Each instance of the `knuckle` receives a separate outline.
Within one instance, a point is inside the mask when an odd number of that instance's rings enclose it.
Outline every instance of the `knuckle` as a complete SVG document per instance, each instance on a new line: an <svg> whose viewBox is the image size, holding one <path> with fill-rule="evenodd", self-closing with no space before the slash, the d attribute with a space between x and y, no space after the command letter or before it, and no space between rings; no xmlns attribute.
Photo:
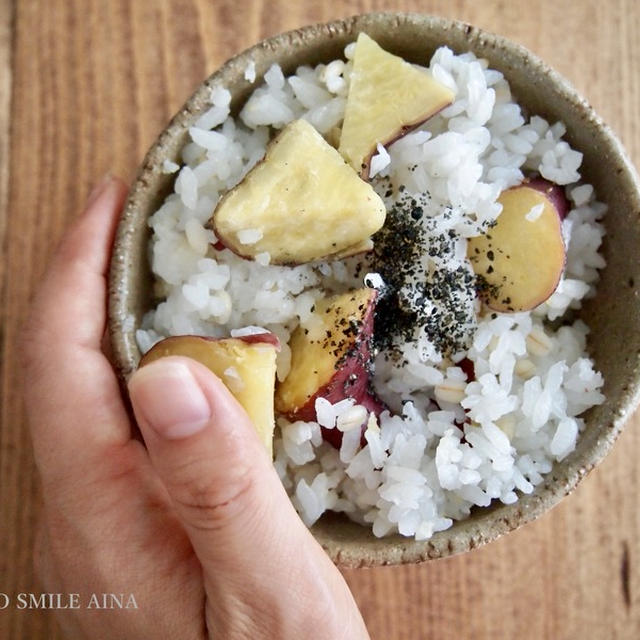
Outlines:
<svg viewBox="0 0 640 640"><path fill-rule="evenodd" d="M173 480L168 488L171 498L185 521L194 528L200 530L216 530L222 528L232 520L241 517L249 511L254 485L254 478L248 469L238 470L229 478L225 478L218 474L205 473L201 464L192 462L184 465L173 474Z"/></svg>

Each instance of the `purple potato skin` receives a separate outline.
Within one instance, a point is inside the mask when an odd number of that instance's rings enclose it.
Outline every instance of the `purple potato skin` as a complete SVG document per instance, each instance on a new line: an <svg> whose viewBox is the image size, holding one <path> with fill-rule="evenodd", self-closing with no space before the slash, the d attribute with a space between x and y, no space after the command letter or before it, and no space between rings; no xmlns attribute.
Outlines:
<svg viewBox="0 0 640 640"><path fill-rule="evenodd" d="M414 122L403 125L394 136L388 140L380 143L387 149L394 143L423 124L449 106L452 103L448 103ZM360 177L365 181L369 181L372 179L369 177L371 161L373 157L377 152L377 143L373 148L369 155L364 158L362 166L359 173Z"/></svg>
<svg viewBox="0 0 640 640"><path fill-rule="evenodd" d="M280 351L280 342L278 337L274 333L268 332L247 335L239 336L235 339L243 340L242 341L249 344L256 343L264 343L271 344L275 346L277 351Z"/></svg>
<svg viewBox="0 0 640 640"><path fill-rule="evenodd" d="M180 341L186 338L194 342L200 342L205 343L218 342L222 340L238 340L250 344L266 344L273 345L277 351L280 351L280 342L278 337L274 334L270 332L264 332L262 333L243 336L235 338L215 338L207 336L193 335L189 334L185 335L167 337L155 344L141 359L139 367L147 363L151 356L155 356L158 352L162 353L168 346L170 349L172 344Z"/></svg>

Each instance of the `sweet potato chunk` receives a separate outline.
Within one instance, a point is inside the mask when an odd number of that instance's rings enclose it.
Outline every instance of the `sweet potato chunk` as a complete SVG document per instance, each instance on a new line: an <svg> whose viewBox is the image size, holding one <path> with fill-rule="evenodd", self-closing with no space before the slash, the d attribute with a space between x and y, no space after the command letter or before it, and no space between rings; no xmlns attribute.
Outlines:
<svg viewBox="0 0 640 640"><path fill-rule="evenodd" d="M244 179L221 200L213 214L213 224L216 235L226 247L243 257L252 258L261 253L268 253L273 264L300 264L327 257L361 245L383 226L386 213L383 202L370 185L360 179L358 175L309 123L302 119L288 124L268 147L265 157Z"/></svg>
<svg viewBox="0 0 640 640"><path fill-rule="evenodd" d="M373 289L362 289L317 301L311 317L294 331L289 344L291 351L291 369L286 379L276 387L275 410L291 419L316 420L315 399L322 396L333 403L346 398L354 398L358 403L368 392L370 352L369 343L373 328L374 311L377 292Z"/></svg>
<svg viewBox="0 0 640 640"><path fill-rule="evenodd" d="M266 333L235 338L216 339L197 336L179 336L167 338L158 343L142 357L140 367L163 357L179 355L191 358L205 365L222 380L246 411L253 423L260 438L271 456L274 425L274 395L276 364L276 355L279 345L277 337L270 333Z"/></svg>
<svg viewBox="0 0 640 640"><path fill-rule="evenodd" d="M490 308L502 312L530 310L545 301L556 289L565 264L565 250L561 229L561 216L553 201L537 188L533 188L525 184L503 191L498 200L504 206L495 225L484 235L471 238L468 244L468 256L482 285L481 293Z"/></svg>
<svg viewBox="0 0 640 640"><path fill-rule="evenodd" d="M344 121L340 138L339 151L355 170L361 173L363 179L368 179L370 160L378 144L387 145L399 138L453 102L454 95L451 90L437 81L427 72L419 70L401 58L385 51L377 43L364 33L360 33L357 41Z"/></svg>

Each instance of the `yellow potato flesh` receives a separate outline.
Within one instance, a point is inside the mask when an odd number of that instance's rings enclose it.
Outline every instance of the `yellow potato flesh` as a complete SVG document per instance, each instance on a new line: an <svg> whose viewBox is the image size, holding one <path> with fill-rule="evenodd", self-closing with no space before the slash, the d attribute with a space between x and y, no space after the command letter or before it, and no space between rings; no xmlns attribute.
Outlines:
<svg viewBox="0 0 640 640"><path fill-rule="evenodd" d="M176 336L164 340L155 345L141 360L140 367L160 358L170 356L184 356L194 359L208 368L222 380L250 417L260 438L271 456L274 426L274 396L276 365L276 347L272 344L264 342L249 343L237 338L230 338L217 340L194 336Z"/></svg>
<svg viewBox="0 0 640 640"><path fill-rule="evenodd" d="M482 294L490 308L499 311L523 311L531 309L545 301L556 289L565 264L565 249L561 231L561 220L550 200L541 192L526 186L518 186L503 192L498 200L504 207L495 224L485 235L471 238L468 244L468 256L476 273L487 285ZM542 205L542 213L534 220L528 220L526 216L535 207Z"/></svg>
<svg viewBox="0 0 640 640"><path fill-rule="evenodd" d="M287 125L268 147L265 158L233 189L221 200L213 215L214 232L226 246L241 256L254 257L261 253L269 253L271 262L277 264L300 264L327 257L363 243L383 226L386 214L383 202L370 185L363 181L357 174L308 122L299 119ZM242 244L242 230L256 230L263 235L256 243Z"/></svg>
<svg viewBox="0 0 640 640"><path fill-rule="evenodd" d="M340 138L339 151L352 167L368 179L369 158L375 151L378 143L387 145L453 102L454 92L437 81L427 72L419 70L401 58L385 51L366 34L360 33L355 50L353 71L351 77L344 121Z"/></svg>

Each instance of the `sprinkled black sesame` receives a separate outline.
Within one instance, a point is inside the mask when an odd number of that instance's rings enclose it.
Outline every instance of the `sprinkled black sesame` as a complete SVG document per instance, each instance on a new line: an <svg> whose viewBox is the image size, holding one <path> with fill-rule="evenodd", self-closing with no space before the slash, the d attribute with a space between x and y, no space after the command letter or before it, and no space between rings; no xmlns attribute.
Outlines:
<svg viewBox="0 0 640 640"><path fill-rule="evenodd" d="M384 228L374 236L374 249L371 267L383 277L386 287L378 302L375 323L374 346L396 360L401 358L399 345L420 339L416 329L420 327L430 341L443 355L467 348L474 317L472 305L460 304L463 299L473 299L476 285L473 273L464 265L456 265L455 261L444 265L454 254L458 236L454 230L438 231L439 221L424 214L431 197L427 194L420 196L420 202L407 194L401 196L388 212ZM446 220L452 216L451 208L438 212ZM424 261L425 252L434 260ZM402 195L405 191L402 185L398 190Z"/></svg>

